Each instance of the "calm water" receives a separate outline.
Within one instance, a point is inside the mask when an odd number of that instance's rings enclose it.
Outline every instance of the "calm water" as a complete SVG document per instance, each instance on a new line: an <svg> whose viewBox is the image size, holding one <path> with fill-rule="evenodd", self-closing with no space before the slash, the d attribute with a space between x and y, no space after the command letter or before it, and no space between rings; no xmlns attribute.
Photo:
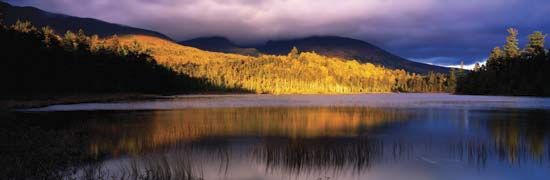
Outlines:
<svg viewBox="0 0 550 180"><path fill-rule="evenodd" d="M4 139L3 164L11 163L4 171L11 176L83 178L168 179L226 179L245 180L268 179L309 179L313 180L330 179L405 179L409 180L454 179L550 179L550 98L493 97L483 96L459 96L440 94L379 94L381 95L309 96L233 95L229 96L184 96L165 99L134 102L99 103L59 105L36 109L29 109L8 115L4 126L8 135Z"/></svg>

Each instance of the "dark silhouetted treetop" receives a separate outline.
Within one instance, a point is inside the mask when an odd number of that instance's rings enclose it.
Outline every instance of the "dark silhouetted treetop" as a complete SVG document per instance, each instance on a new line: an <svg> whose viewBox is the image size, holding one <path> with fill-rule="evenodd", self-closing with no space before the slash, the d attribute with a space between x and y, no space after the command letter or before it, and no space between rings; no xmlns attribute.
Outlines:
<svg viewBox="0 0 550 180"><path fill-rule="evenodd" d="M459 79L456 91L463 94L478 94L501 95L514 95L537 96L550 96L550 85L547 78L550 77L550 57L545 49L544 44L546 35L541 32L537 31L529 35L529 42L524 50L520 54L518 46L517 30L511 28L507 31L510 33L504 46L504 52L497 46L491 53L485 66L480 66L476 65L475 70L471 72Z"/></svg>

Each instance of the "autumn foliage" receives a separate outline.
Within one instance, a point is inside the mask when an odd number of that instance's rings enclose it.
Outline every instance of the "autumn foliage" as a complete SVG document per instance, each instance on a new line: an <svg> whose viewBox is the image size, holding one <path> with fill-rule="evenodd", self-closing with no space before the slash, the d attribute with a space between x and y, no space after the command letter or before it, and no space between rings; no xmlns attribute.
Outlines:
<svg viewBox="0 0 550 180"><path fill-rule="evenodd" d="M448 92L448 79L446 75L442 74L431 73L426 76L408 73L402 70L393 70L367 63L363 64L338 58L322 56L312 52L301 52L295 50L285 56L267 55L262 55L255 57L231 54L210 52L183 46L158 38L146 36L127 36L116 39L123 44L130 44L138 42L151 52L158 62L176 72L186 74L192 77L204 79L214 85L230 89L238 88L257 93L282 94L334 94L357 93L400 92Z"/></svg>

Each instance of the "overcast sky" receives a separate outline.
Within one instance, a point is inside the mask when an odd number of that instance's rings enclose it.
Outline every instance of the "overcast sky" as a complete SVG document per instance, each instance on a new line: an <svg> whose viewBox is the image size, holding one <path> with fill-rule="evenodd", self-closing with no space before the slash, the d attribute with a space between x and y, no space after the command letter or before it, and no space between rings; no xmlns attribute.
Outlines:
<svg viewBox="0 0 550 180"><path fill-rule="evenodd" d="M522 39L535 30L550 32L550 0L8 0L11 4L34 6L48 11L83 17L90 17L112 22L158 31L168 35L177 40L183 40L204 36L225 36L240 44L262 43L270 39L284 39L317 35L335 35L360 39L377 45L403 57L423 62L444 65L458 64L463 59L466 65L484 59L493 47L504 43L507 27L515 27L519 29Z"/></svg>

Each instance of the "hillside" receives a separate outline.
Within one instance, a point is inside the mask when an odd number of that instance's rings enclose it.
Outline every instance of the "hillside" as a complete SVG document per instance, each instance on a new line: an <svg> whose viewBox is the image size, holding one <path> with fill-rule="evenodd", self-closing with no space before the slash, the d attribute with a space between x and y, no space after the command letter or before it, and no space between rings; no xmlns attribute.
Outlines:
<svg viewBox="0 0 550 180"><path fill-rule="evenodd" d="M203 38L198 38L185 41L177 42L182 45L194 47L203 50L215 52L219 52L239 54L245 55L256 56L260 54L258 50L254 48L243 48L232 42L228 39L224 37L201 37Z"/></svg>
<svg viewBox="0 0 550 180"><path fill-rule="evenodd" d="M322 55L347 59L356 59L363 63L371 63L393 69L403 69L410 72L425 74L431 71L441 73L448 73L449 69L443 67L430 65L411 61L395 55L369 43L359 40L348 38L332 36L314 36L301 39L274 41L268 41L265 45L257 47L260 52L268 54L274 54L279 55L289 53L292 47L296 47L301 51L307 52L312 51Z"/></svg>
<svg viewBox="0 0 550 180"><path fill-rule="evenodd" d="M446 91L447 78L440 74L430 74L430 76L421 76L413 75L401 70L391 70L368 63L361 64L353 60L345 60L340 58L323 56L310 52L303 53L293 52L286 55L262 55L258 57L210 52L184 46L158 38L138 35L139 36L121 36L117 41L123 44L129 45L137 42L150 51L159 63L175 72L185 74L195 78L206 79L209 83L219 87L230 89L241 89L257 93L282 94L318 94L323 93L327 94L387 92L399 91L406 92L437 92Z"/></svg>
<svg viewBox="0 0 550 180"><path fill-rule="evenodd" d="M96 36L88 36L82 31L76 34L68 32L61 36L54 34L52 29L46 28L38 29L27 22L18 22L10 27L0 24L0 37L3 50L0 54L0 79L4 88L0 89L0 99L18 97L29 97L47 95L54 95L108 93L180 93L215 90L225 90L211 85L203 80L176 73L156 62L154 58L137 44L126 45L101 40Z"/></svg>
<svg viewBox="0 0 550 180"><path fill-rule="evenodd" d="M152 54L159 63L167 65L176 64L184 64L189 63L202 64L214 62L219 62L237 60L254 60L254 58L247 56L235 54L221 53L204 51L193 47L183 46L168 40L163 39L155 37L143 35L129 35L125 36L121 36L119 39L120 43L127 45L130 45L137 41L144 48L150 50Z"/></svg>
<svg viewBox="0 0 550 180"><path fill-rule="evenodd" d="M81 28L90 34L95 34L101 37L105 37L115 35L139 34L159 37L165 39L171 39L168 37L160 33L152 31L116 24L102 21L97 19L76 17L66 15L47 12L33 7L22 7L12 6L4 2L0 1L0 8L5 12L3 24L14 24L17 20L28 21L32 22L33 25L37 27L49 26L57 32L62 34L68 30L76 32Z"/></svg>

